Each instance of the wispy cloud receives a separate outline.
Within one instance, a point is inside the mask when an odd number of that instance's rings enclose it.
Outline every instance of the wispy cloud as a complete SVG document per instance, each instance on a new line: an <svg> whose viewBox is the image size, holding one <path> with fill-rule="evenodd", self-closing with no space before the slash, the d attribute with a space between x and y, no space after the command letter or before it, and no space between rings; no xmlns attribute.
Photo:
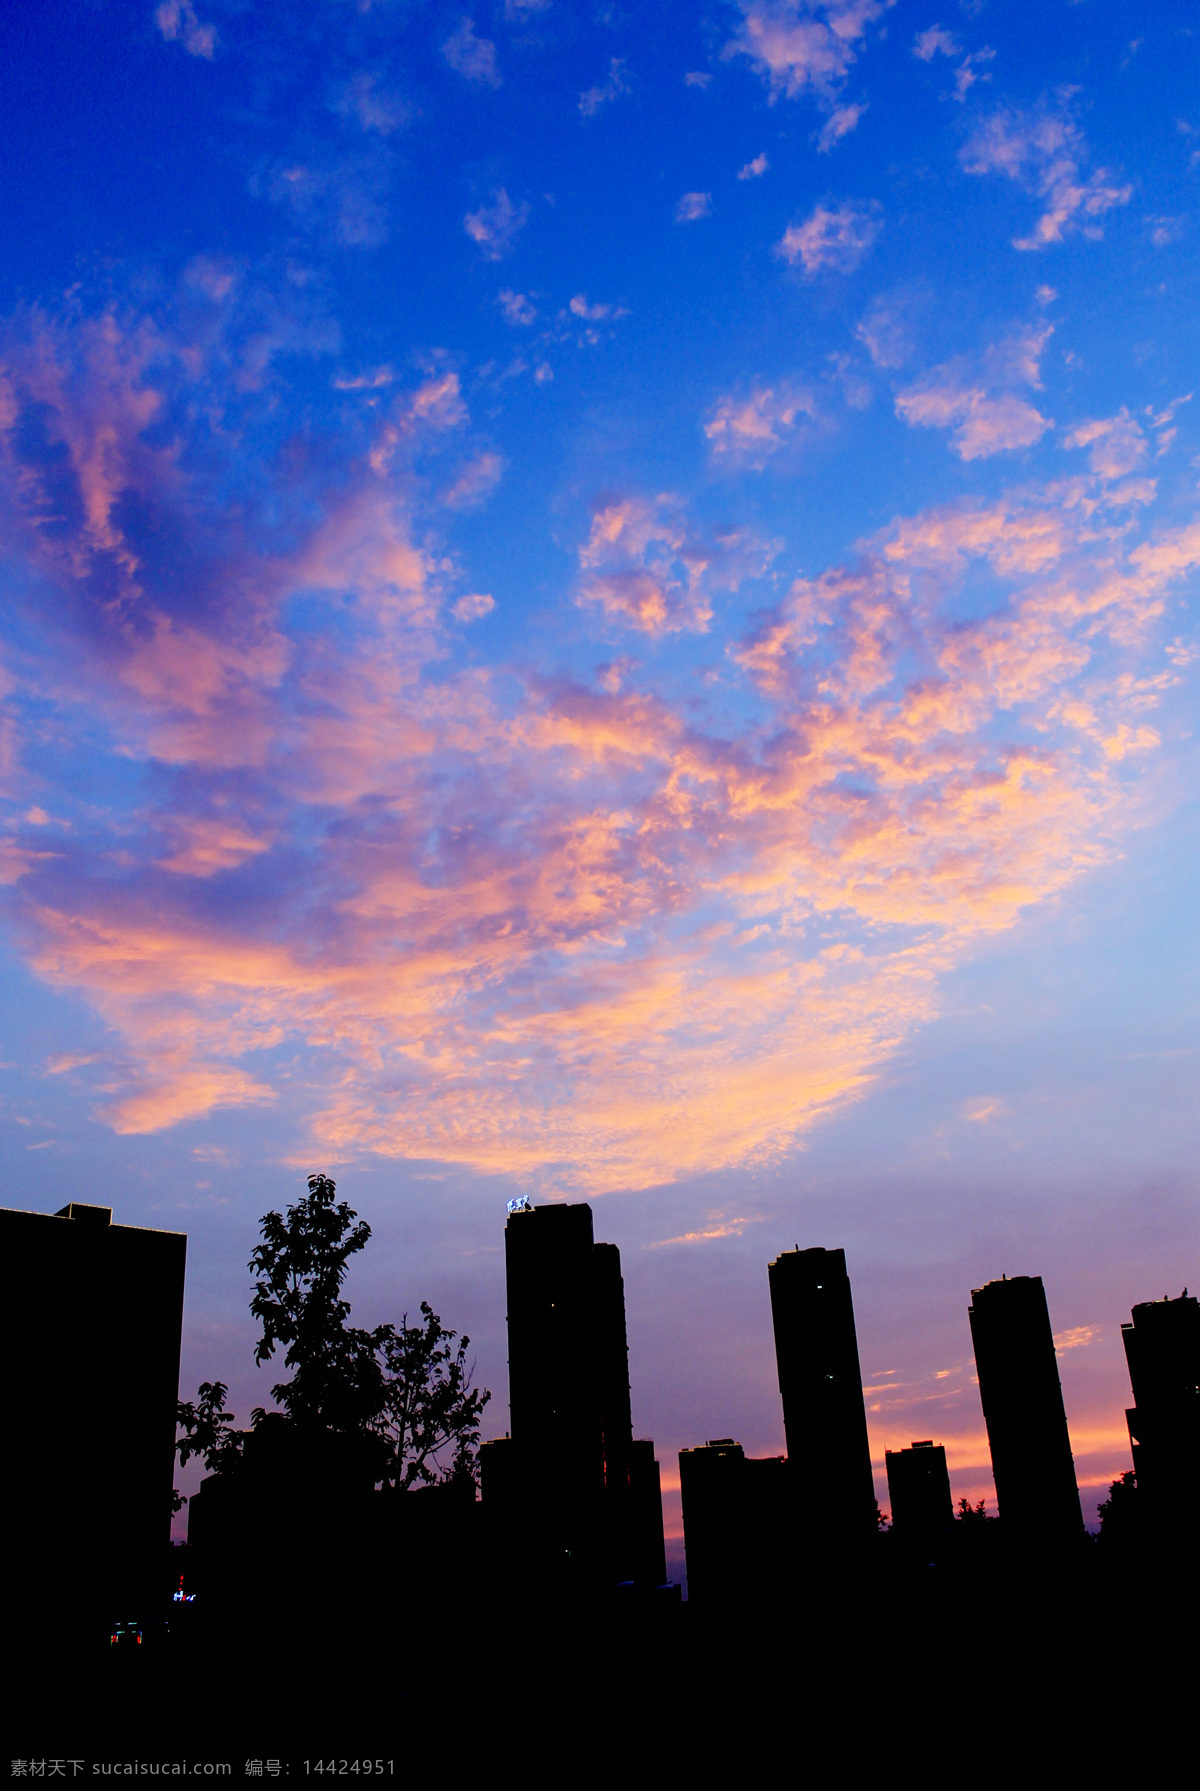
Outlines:
<svg viewBox="0 0 1200 1791"><path fill-rule="evenodd" d="M213 59L218 39L215 26L200 21L190 0L161 0L155 11L155 22L164 39L171 42L179 42L188 54L208 60Z"/></svg>
<svg viewBox="0 0 1200 1791"><path fill-rule="evenodd" d="M915 40L913 48L913 55L920 60L928 63L938 54L953 58L961 53L960 44L953 34L935 24L919 34Z"/></svg>
<svg viewBox="0 0 1200 1791"><path fill-rule="evenodd" d="M371 72L359 71L341 88L334 103L336 110L343 114L355 117L364 131L372 131L384 137L390 136L410 119L410 109L400 97L381 85L379 78Z"/></svg>
<svg viewBox="0 0 1200 1791"><path fill-rule="evenodd" d="M35 973L86 1000L111 1031L101 1112L121 1133L150 1132L281 1095L280 1052L314 1119L297 1147L331 1161L365 1152L456 1161L581 1189L629 1187L776 1156L824 1114L862 1093L897 1046L936 1011L943 972L1110 853L1128 805L1128 766L1154 743L1145 718L1177 672L1153 649L1156 624L1200 563L1200 519L1148 531L1117 485L1084 467L1051 485L901 516L851 557L779 591L765 578L753 623L733 619L720 597L768 569L762 544L698 526L678 499L617 496L595 507L579 549L576 628L633 630L646 664L587 682L507 671L503 695L457 642L487 598L461 588L430 527L438 493L418 467L470 429L457 377L442 365L408 391L385 386L377 407L344 405L325 460L280 472L277 410L288 384L257 363L249 324L203 352L163 314L7 325L0 390L0 480L18 604L36 592L35 655L8 703L29 704L113 772L113 812L47 838L14 808L9 913ZM708 636L748 718L734 731L677 697L654 657L670 633ZM152 765L154 778L130 801L129 765ZM245 362L259 384L242 387L226 368ZM71 818L70 790L46 805Z"/></svg>
<svg viewBox="0 0 1200 1791"><path fill-rule="evenodd" d="M716 459L760 468L791 441L802 423L815 420L818 414L815 400L810 391L785 384L769 387L757 385L745 396L730 394L720 398L704 424L711 451Z"/></svg>
<svg viewBox="0 0 1200 1791"><path fill-rule="evenodd" d="M464 230L489 260L501 260L511 252L518 236L528 220L529 206L527 202L514 203L504 188L498 188L490 201L464 217Z"/></svg>
<svg viewBox="0 0 1200 1791"><path fill-rule="evenodd" d="M507 322L516 327L530 327L538 316L537 310L529 297L509 289L503 289L498 293L496 301L501 307Z"/></svg>
<svg viewBox="0 0 1200 1791"><path fill-rule="evenodd" d="M896 395L896 413L909 425L949 429L954 450L966 462L1034 445L1053 423L1012 387L1039 385L1039 357L1053 329L1047 324L1038 329L1024 328L1015 331L995 344L978 366L959 360L942 364Z"/></svg>
<svg viewBox="0 0 1200 1791"><path fill-rule="evenodd" d="M1117 183L1106 168L1084 172L1090 156L1084 136L1064 105L1056 110L1019 111L1003 108L982 122L963 149L960 157L969 174L1000 173L1024 186L1044 203L1045 209L1028 236L1014 239L1014 246L1023 250L1037 250L1059 242L1075 231L1094 238L1103 234L1097 220L1113 208L1129 202L1133 185Z"/></svg>
<svg viewBox="0 0 1200 1791"><path fill-rule="evenodd" d="M600 107L629 92L628 80L624 72L624 59L613 57L610 62L609 73L604 81L580 94L579 111L584 118L592 117Z"/></svg>
<svg viewBox="0 0 1200 1791"><path fill-rule="evenodd" d="M760 177L768 171L770 165L765 151L744 164L738 173L737 178L741 181Z"/></svg>
<svg viewBox="0 0 1200 1791"><path fill-rule="evenodd" d="M877 239L883 227L882 209L878 202L844 201L835 205L818 204L807 220L788 226L775 252L790 264L801 263L805 277L812 278L823 272L848 273L857 267Z"/></svg>
<svg viewBox="0 0 1200 1791"><path fill-rule="evenodd" d="M596 608L613 621L653 636L686 631L705 632L712 618L714 591L736 588L750 571L761 569L761 556L745 538L734 535L706 541L690 526L681 505L667 496L653 500L630 498L607 504L594 514L588 540L581 547L579 556L582 575L577 601Z"/></svg>
<svg viewBox="0 0 1200 1791"><path fill-rule="evenodd" d="M675 222L687 222L699 220L709 215L712 209L712 201L711 194L704 192L687 192L678 200L674 209Z"/></svg>
<svg viewBox="0 0 1200 1791"><path fill-rule="evenodd" d="M499 455L490 450L476 455L459 474L443 498L444 505L453 509L471 508L483 501L497 485L503 473L503 461Z"/></svg>
<svg viewBox="0 0 1200 1791"><path fill-rule="evenodd" d="M772 101L783 96L794 98L808 92L832 110L869 27L884 15L894 0L738 0L742 18L740 27L721 53L726 58L741 55L748 57L767 85Z"/></svg>
<svg viewBox="0 0 1200 1791"><path fill-rule="evenodd" d="M1123 407L1117 415L1106 419L1093 419L1077 426L1064 437L1066 448L1089 448L1089 463L1093 472L1105 480L1118 479L1134 471L1144 462L1147 452L1147 442L1142 427Z"/></svg>
<svg viewBox="0 0 1200 1791"><path fill-rule="evenodd" d="M494 42L477 36L473 21L468 17L464 17L455 31L442 47L442 55L451 68L475 85L498 88L502 83Z"/></svg>
<svg viewBox="0 0 1200 1791"><path fill-rule="evenodd" d="M828 153L838 141L854 130L866 109L865 102L838 107L832 112L819 133L817 143L819 153Z"/></svg>

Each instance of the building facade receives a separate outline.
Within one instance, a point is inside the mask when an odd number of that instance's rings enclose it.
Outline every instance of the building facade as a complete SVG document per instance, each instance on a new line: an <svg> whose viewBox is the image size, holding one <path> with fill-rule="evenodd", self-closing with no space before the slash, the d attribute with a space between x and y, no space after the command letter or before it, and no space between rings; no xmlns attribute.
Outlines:
<svg viewBox="0 0 1200 1791"><path fill-rule="evenodd" d="M1046 1296L1040 1276L1005 1277L972 1291L969 1314L981 1399L990 1446L999 1514L1006 1536L1022 1545L1054 1546L1076 1542L1083 1534L1082 1514Z"/></svg>
<svg viewBox="0 0 1200 1791"><path fill-rule="evenodd" d="M110 1208L73 1202L54 1215L2 1210L0 1228L8 1284L2 1310L3 1358L8 1366L7 1432L11 1457L4 1476L8 1516L8 1574L15 1605L29 1622L61 1623L64 1615L105 1623L145 1606L165 1569L170 1530L186 1246L186 1235L113 1224Z"/></svg>
<svg viewBox="0 0 1200 1791"><path fill-rule="evenodd" d="M769 1265L771 1305L798 1549L821 1551L867 1544L877 1534L878 1522L852 1298L843 1249L813 1248L786 1252Z"/></svg>

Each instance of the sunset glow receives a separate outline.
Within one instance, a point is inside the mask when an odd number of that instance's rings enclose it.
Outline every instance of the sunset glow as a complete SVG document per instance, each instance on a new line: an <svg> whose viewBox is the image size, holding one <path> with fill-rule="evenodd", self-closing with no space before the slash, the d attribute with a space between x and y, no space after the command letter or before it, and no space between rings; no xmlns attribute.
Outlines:
<svg viewBox="0 0 1200 1791"><path fill-rule="evenodd" d="M6 29L15 125L0 343L0 777L5 976L3 1119L21 1205L47 1210L97 1180L125 1219L194 1233L184 1375L239 1373L216 1358L245 1348L241 1270L258 1214L319 1165L389 1243L366 1302L414 1304L440 1275L447 1321L476 1335L505 1429L498 1243L506 1197L614 1199L601 1229L624 1250L636 1373L663 1456L710 1433L783 1448L765 1329L766 1259L786 1242L845 1244L860 1310L873 1454L934 1433L976 1497L988 1461L963 1318L973 1276L1045 1274L1083 1485L1127 1467L1118 1325L1132 1303L1195 1281L1195 607L1200 534L1196 281L1200 123L1190 8L1059 5L930 13L908 0L756 0L600 16L562 0L459 6L19 5ZM877 1360L901 1365L872 1404Z"/></svg>

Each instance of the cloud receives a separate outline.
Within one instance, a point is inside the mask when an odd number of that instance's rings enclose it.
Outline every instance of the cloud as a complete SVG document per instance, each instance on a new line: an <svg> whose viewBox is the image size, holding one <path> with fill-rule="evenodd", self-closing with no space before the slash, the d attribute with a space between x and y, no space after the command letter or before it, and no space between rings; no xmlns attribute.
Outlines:
<svg viewBox="0 0 1200 1791"><path fill-rule="evenodd" d="M700 71L687 71L683 77L685 86L706 90L711 83L712 79L711 73Z"/></svg>
<svg viewBox="0 0 1200 1791"><path fill-rule="evenodd" d="M604 82L582 93L578 102L581 115L586 118L592 117L601 106L631 91L623 71L624 60L616 57L611 59L609 72Z"/></svg>
<svg viewBox="0 0 1200 1791"><path fill-rule="evenodd" d="M685 194L677 201L674 211L675 222L695 221L710 215L712 208L711 194L702 192L690 192Z"/></svg>
<svg viewBox="0 0 1200 1791"><path fill-rule="evenodd" d="M6 888L11 935L36 976L86 1002L107 1028L102 1116L121 1133L149 1132L286 1096L312 1125L295 1143L306 1158L419 1157L527 1177L539 1187L599 1192L778 1158L825 1115L856 1099L937 1008L944 974L1115 851L1130 820L1137 754L1153 750L1152 710L1177 673L1157 652L1156 632L1200 563L1200 517L1152 528L1098 472L898 517L853 554L778 589L763 544L699 525L676 498L618 494L595 506L578 549L575 628L634 629L644 663L589 682L481 667L458 633L484 595L450 596L420 454L468 427L457 378L444 368L371 407L341 404L321 454L283 466L279 419L295 381L258 362L237 281L220 302L223 333L206 347L171 314L17 319L0 343L0 501L28 658L6 702L89 755L87 793L62 776L41 803L74 824ZM656 647L670 633L703 636L737 700L719 722L675 688ZM24 799L12 816L12 851L47 840ZM759 579L760 608L748 623L720 596ZM1029 370L1029 342L1004 347L1003 365Z"/></svg>
<svg viewBox="0 0 1200 1791"><path fill-rule="evenodd" d="M503 187L496 190L490 202L464 218L464 230L480 248L488 260L504 259L511 251L520 232L524 227L529 215L528 202L514 204Z"/></svg>
<svg viewBox="0 0 1200 1791"><path fill-rule="evenodd" d="M939 53L952 58L960 53L960 45L952 34L943 30L940 26L934 25L918 35L914 43L913 56L928 63Z"/></svg>
<svg viewBox="0 0 1200 1791"><path fill-rule="evenodd" d="M1086 1347L1102 1334L1100 1326L1080 1325L1054 1334L1053 1340L1056 1352L1060 1355L1065 1352L1077 1348Z"/></svg>
<svg viewBox="0 0 1200 1791"><path fill-rule="evenodd" d="M794 98L808 91L831 109L870 25L883 16L894 0L738 0L743 19L736 34L721 52L725 59L745 54L766 84L773 101L783 96Z"/></svg>
<svg viewBox="0 0 1200 1791"><path fill-rule="evenodd" d="M702 550L691 540L676 505L663 497L654 503L632 499L609 504L594 515L589 537L578 553L583 575L576 598L580 605L599 607L606 617L650 635L706 629L713 613L702 577L708 565Z"/></svg>
<svg viewBox="0 0 1200 1791"><path fill-rule="evenodd" d="M981 123L960 154L968 174L999 173L1017 182L1044 202L1045 209L1028 236L1014 239L1014 247L1033 251L1059 242L1076 230L1093 239L1103 233L1096 220L1112 209L1128 202L1133 190L1130 184L1116 184L1108 170L1099 168L1086 175L1083 170L1090 156L1083 135L1065 109L1028 112L1002 109Z"/></svg>
<svg viewBox="0 0 1200 1791"><path fill-rule="evenodd" d="M990 395L981 388L957 384L952 376L940 379L936 373L924 381L896 395L896 412L910 425L951 429L954 448L964 462L1031 445L1052 425L1031 403L1012 394Z"/></svg>
<svg viewBox="0 0 1200 1791"><path fill-rule="evenodd" d="M1164 247L1177 240L1183 233L1185 222L1180 216L1152 216L1143 220L1150 228L1150 239L1155 247Z"/></svg>
<svg viewBox="0 0 1200 1791"><path fill-rule="evenodd" d="M467 623L480 619L490 613L495 607L494 599L490 594L480 593L466 594L456 600L452 606L452 614L458 622Z"/></svg>
<svg viewBox="0 0 1200 1791"><path fill-rule="evenodd" d="M348 81L338 96L335 109L345 115L355 116L364 131L372 131L387 138L407 122L410 116L410 108L396 95L380 87L377 76L369 72L359 72Z"/></svg>
<svg viewBox="0 0 1200 1791"><path fill-rule="evenodd" d="M878 237L883 227L882 209L877 202L844 201L831 208L819 203L805 222L788 226L775 252L790 264L801 263L805 277L812 278L825 271L847 273L857 267Z"/></svg>
<svg viewBox="0 0 1200 1791"><path fill-rule="evenodd" d="M867 313L855 329L855 335L867 349L875 365L890 370L898 369L913 355L915 345L914 304L911 295L900 294L876 297Z"/></svg>
<svg viewBox="0 0 1200 1791"><path fill-rule="evenodd" d="M991 48L985 46L965 57L955 74L955 83L954 96L957 102L964 103L971 87L979 81L990 81L990 74L981 75L975 72L978 66L994 60L996 52Z"/></svg>
<svg viewBox="0 0 1200 1791"><path fill-rule="evenodd" d="M528 327L536 320L537 311L530 298L509 289L503 289L498 293L496 301L501 307L507 322L516 327Z"/></svg>
<svg viewBox="0 0 1200 1791"><path fill-rule="evenodd" d="M815 420L818 413L812 393L786 385L771 387L755 386L747 396L726 395L719 399L703 426L715 459L760 468L793 439L803 420Z"/></svg>
<svg viewBox="0 0 1200 1791"><path fill-rule="evenodd" d="M489 450L477 455L461 472L443 498L444 505L453 509L471 508L483 501L497 485L502 475L504 463L499 455Z"/></svg>
<svg viewBox="0 0 1200 1791"><path fill-rule="evenodd" d="M170 823L171 851L157 861L163 868L182 876L207 877L236 868L269 849L271 841L242 825L217 818L194 818L180 816Z"/></svg>
<svg viewBox="0 0 1200 1791"><path fill-rule="evenodd" d="M392 170L392 153L381 141L365 143L359 153L340 154L321 144L311 144L302 152L259 168L251 180L252 190L289 210L296 221L314 233L327 234L346 247L371 248L382 244L388 236L388 199Z"/></svg>
<svg viewBox="0 0 1200 1791"><path fill-rule="evenodd" d="M451 68L475 85L499 88L502 80L496 57L495 44L488 39L476 37L473 21L468 17L464 17L455 31L442 47L442 56Z"/></svg>
<svg viewBox="0 0 1200 1791"><path fill-rule="evenodd" d="M951 429L954 449L965 462L1033 445L1053 424L1033 404L1009 388L1020 385L1039 387L1040 356L1053 327L1045 324L1039 328L1021 328L1009 333L990 348L978 367L959 359L939 366L896 395L896 413L911 426Z"/></svg>
<svg viewBox="0 0 1200 1791"><path fill-rule="evenodd" d="M764 151L746 164L739 170L737 178L742 181L763 176L769 169L768 159Z"/></svg>
<svg viewBox="0 0 1200 1791"><path fill-rule="evenodd" d="M1142 429L1124 407L1115 417L1085 422L1067 434L1064 445L1069 448L1090 447L1089 463L1093 472L1105 480L1118 479L1132 472L1144 461L1147 451L1147 442Z"/></svg>
<svg viewBox="0 0 1200 1791"><path fill-rule="evenodd" d="M616 314L612 305L601 303L589 304L586 294L580 293L573 296L569 302L569 311L571 315L585 321L596 322L603 321Z"/></svg>
<svg viewBox="0 0 1200 1791"><path fill-rule="evenodd" d="M836 108L824 124L818 136L818 153L828 153L837 142L855 129L866 108L865 102Z"/></svg>
<svg viewBox="0 0 1200 1791"><path fill-rule="evenodd" d="M212 61L218 39L214 25L200 22L190 0L162 0L155 12L155 21L164 39L170 42L179 42L188 54Z"/></svg>

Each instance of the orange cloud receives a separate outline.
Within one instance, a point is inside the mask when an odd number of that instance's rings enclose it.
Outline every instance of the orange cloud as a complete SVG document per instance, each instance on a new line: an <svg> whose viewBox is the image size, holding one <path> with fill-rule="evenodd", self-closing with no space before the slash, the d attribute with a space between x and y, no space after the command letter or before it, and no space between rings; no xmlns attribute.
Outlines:
<svg viewBox="0 0 1200 1791"><path fill-rule="evenodd" d="M708 724L651 669L605 663L598 686L474 667L453 658L459 627L484 601L453 596L455 571L420 518L412 449L467 423L456 379L440 373L367 424L333 490L301 490L284 531L245 543L233 522L211 552L173 444L149 446L151 340L95 328L90 383L44 346L16 358L0 399L3 446L29 400L49 412L79 499L74 522L52 537L34 525L48 489L2 463L30 561L64 617L87 591L88 627L63 631L44 673L64 726L100 716L114 760L152 759L177 795L157 816L139 810L41 857L18 815L3 853L31 963L48 982L83 993L113 1031L109 1123L146 1132L273 1096L267 1052L286 1044L313 1114L306 1152L433 1157L598 1193L779 1156L827 1113L858 1097L893 1051L937 1010L939 977L967 953L1105 858L1131 802L1131 766L1156 740L1149 716L1179 671L1157 655L1154 631L1176 582L1200 563L1200 522L1146 536L1137 492L1095 474L899 519L845 563L796 581L734 639L721 638L723 597L768 568L772 550L743 536L700 531L674 497L615 496L597 506L579 551L575 598L583 613L652 637L708 632L738 704L738 725ZM191 583L155 567L131 533L132 491L167 508L193 557Z"/></svg>

